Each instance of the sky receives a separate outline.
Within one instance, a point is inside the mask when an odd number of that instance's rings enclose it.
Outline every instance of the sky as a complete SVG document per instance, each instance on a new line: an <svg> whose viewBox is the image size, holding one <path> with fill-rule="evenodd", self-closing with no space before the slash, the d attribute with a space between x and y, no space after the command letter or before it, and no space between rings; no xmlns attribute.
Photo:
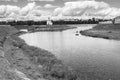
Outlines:
<svg viewBox="0 0 120 80"><path fill-rule="evenodd" d="M86 19L95 17L96 18L113 18L119 16L120 16L120 4L119 6L120 0L0 0L0 19L21 20L43 20L49 18L47 17L52 17L53 19L68 18L74 17L75 18L81 18Z"/></svg>

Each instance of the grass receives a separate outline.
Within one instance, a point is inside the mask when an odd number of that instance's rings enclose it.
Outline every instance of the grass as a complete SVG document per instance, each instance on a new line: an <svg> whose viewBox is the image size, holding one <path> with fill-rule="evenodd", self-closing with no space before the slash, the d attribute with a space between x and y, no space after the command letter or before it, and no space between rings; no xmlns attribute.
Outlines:
<svg viewBox="0 0 120 80"><path fill-rule="evenodd" d="M3 47L3 51L5 54L5 59L9 61L11 69L17 69L22 72L29 78L32 80L44 79L47 80L79 80L76 72L61 62L61 60L59 60L51 53L45 50L35 47L27 45L24 40L21 39L17 36L21 34L21 32L13 27L9 26L1 26L0 29L0 42L2 49ZM10 74L12 75L11 79L16 79L13 77L18 77L15 75ZM8 77L10 76L6 75L2 77ZM7 71L6 67L5 69L4 67L5 71ZM5 64L6 63L2 64L5 65Z"/></svg>
<svg viewBox="0 0 120 80"><path fill-rule="evenodd" d="M120 40L120 24L100 24L96 26L91 29L83 31L80 31L80 32L82 35L94 37L99 38L109 39Z"/></svg>
<svg viewBox="0 0 120 80"><path fill-rule="evenodd" d="M66 80L75 80L77 79L77 75L76 74L73 70L71 70L66 66L52 54L49 52L45 50L36 48L36 47L25 45L27 44L23 44L22 46L18 44L20 42L17 42L17 46L21 48L19 49L22 49L23 53L27 56L28 56L31 62L37 65L39 65L43 66L43 68L41 72L43 75L43 77L49 79L49 78L53 79L54 78L56 80L61 80L59 79ZM21 42L20 43L21 45Z"/></svg>

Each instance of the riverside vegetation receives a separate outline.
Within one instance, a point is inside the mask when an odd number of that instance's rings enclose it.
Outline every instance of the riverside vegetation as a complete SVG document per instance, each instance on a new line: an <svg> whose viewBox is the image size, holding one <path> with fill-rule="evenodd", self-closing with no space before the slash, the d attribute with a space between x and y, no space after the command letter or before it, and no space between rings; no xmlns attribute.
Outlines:
<svg viewBox="0 0 120 80"><path fill-rule="evenodd" d="M57 31L61 31L71 29L78 28L73 26L59 25L31 25L33 26L24 25L20 26L22 25L18 25L14 26L14 27L20 30L23 29L27 29L28 31L33 33L33 32L46 31L51 31L52 32Z"/></svg>
<svg viewBox="0 0 120 80"><path fill-rule="evenodd" d="M0 26L0 80L81 80L78 77L76 72L69 67L64 64L59 60L51 53L45 50L31 46L27 45L24 40L20 39L18 36L25 32L21 32L15 28L11 26Z"/></svg>
<svg viewBox="0 0 120 80"><path fill-rule="evenodd" d="M83 31L80 31L80 32L82 35L94 37L99 38L109 39L120 40L120 24L100 24L96 26L91 29Z"/></svg>

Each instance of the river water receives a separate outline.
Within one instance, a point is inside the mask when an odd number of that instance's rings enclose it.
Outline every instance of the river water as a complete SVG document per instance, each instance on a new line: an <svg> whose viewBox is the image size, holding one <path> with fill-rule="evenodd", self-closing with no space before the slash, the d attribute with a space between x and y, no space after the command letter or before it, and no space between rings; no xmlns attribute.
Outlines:
<svg viewBox="0 0 120 80"><path fill-rule="evenodd" d="M78 35L80 36L76 36L76 31L79 31L89 29L96 25L70 25L72 26L76 26L79 28L74 29L66 30L62 32L42 32L30 33L20 36L21 38L25 40L27 44L41 48L42 48L51 52L58 58L62 60L65 64L71 67L77 71L81 79L82 80L120 80L120 41L110 40L103 39L101 38L97 38L87 37L80 34Z"/></svg>

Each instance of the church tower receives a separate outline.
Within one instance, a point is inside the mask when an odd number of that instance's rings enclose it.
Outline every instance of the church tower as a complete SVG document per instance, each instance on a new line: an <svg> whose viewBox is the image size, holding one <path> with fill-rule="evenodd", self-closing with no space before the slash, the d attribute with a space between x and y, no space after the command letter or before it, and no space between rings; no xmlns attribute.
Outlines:
<svg viewBox="0 0 120 80"><path fill-rule="evenodd" d="M47 25L51 25L50 26L54 24L52 22L50 18L50 16L47 21Z"/></svg>

